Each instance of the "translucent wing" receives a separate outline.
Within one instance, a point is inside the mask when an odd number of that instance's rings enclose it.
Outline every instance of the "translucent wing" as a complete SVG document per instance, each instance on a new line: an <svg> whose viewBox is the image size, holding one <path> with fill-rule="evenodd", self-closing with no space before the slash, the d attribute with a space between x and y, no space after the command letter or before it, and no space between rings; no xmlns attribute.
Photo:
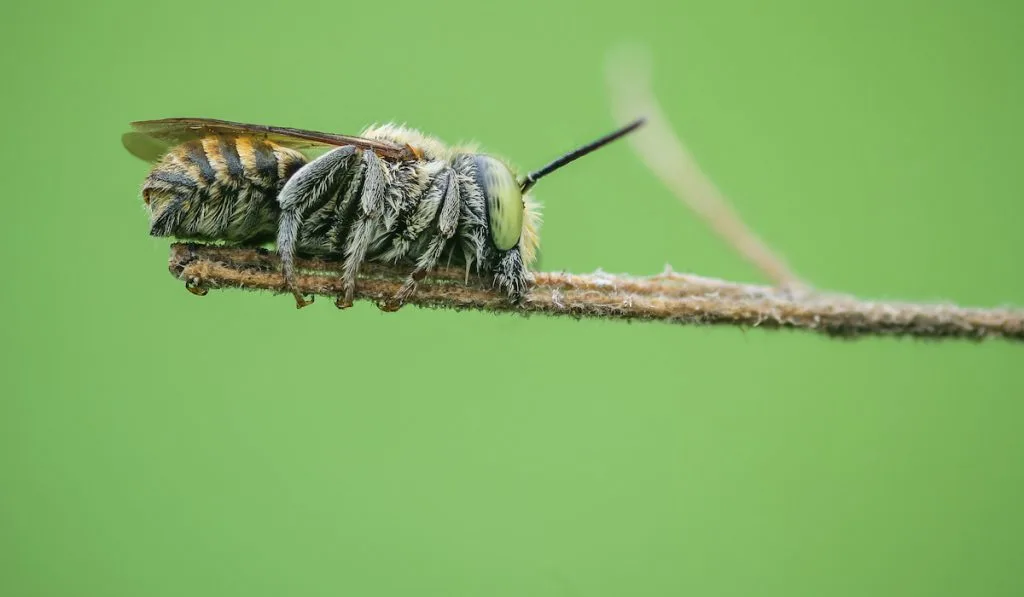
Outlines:
<svg viewBox="0 0 1024 597"><path fill-rule="evenodd" d="M257 136L278 144L309 154L317 154L328 148L349 145L373 151L385 159L413 159L416 153L412 148L359 137L284 127L250 124L203 118L169 118L156 120L138 121L131 123L132 130L122 136L122 144L132 155L149 162L155 162L170 148L181 143L210 136Z"/></svg>

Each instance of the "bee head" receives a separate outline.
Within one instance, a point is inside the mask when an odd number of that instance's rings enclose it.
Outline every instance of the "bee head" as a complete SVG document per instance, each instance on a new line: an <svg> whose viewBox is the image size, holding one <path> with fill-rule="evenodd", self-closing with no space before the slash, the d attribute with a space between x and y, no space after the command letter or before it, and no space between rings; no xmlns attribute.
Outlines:
<svg viewBox="0 0 1024 597"><path fill-rule="evenodd" d="M521 187L508 166L499 159L481 154L475 157L476 181L483 193L486 204L491 238L496 248L501 251L510 250L518 244L521 235L525 206Z"/></svg>
<svg viewBox="0 0 1024 597"><path fill-rule="evenodd" d="M518 180L507 165L502 161L488 155L477 155L475 159L477 183L483 191L488 211L490 234L495 247L501 251L510 250L518 244L523 231L524 213L526 209L525 196L539 179L583 156L639 128L646 121L641 118L617 130L572 151Z"/></svg>

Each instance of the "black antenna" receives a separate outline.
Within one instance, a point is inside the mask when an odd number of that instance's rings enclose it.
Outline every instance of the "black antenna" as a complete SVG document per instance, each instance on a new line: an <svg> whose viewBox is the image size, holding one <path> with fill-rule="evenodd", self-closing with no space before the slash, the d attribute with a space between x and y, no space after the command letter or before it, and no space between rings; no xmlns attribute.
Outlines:
<svg viewBox="0 0 1024 597"><path fill-rule="evenodd" d="M637 129L645 123L646 118L639 118L631 123L586 145L572 151L551 162L542 168L528 174L519 183L521 192L525 194L539 179L585 155Z"/></svg>

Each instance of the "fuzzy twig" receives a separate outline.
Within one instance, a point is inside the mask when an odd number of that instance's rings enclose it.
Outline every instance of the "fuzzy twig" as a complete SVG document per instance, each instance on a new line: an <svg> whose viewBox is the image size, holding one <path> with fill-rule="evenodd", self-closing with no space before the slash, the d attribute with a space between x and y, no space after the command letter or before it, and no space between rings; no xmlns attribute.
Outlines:
<svg viewBox="0 0 1024 597"><path fill-rule="evenodd" d="M815 293L793 273L783 261L745 225L720 192L701 171L681 141L673 135L649 87L643 62L626 58L610 71L617 114L622 118L640 113L647 115L648 128L632 139L635 150L661 179L743 256L760 268L778 287L749 285L667 271L655 276L643 277L603 274L535 273L533 285L520 304L512 304L486 280L467 276L467 271L438 268L422 281L406 302L420 306L590 318L654 320L685 324L719 324L752 327L801 329L841 337L878 336L1024 340L1024 309L974 309L948 305L872 302L834 294ZM265 250L184 244L174 244L168 268L193 293L203 295L210 288L237 288L287 293L277 256ZM366 262L356 287L355 299L373 301L387 311L409 275L409 269ZM295 288L303 294L337 297L343 293L339 261L299 260Z"/></svg>
<svg viewBox="0 0 1024 597"><path fill-rule="evenodd" d="M980 339L994 337L1024 341L1024 311L1011 309L975 309L946 305L870 302L837 295L798 295L771 287L735 283L668 271L651 277L618 276L604 273L577 275L562 273L536 273L534 285L520 305L512 305L486 281L472 276L467 283L464 270L441 269L424 279L408 302L419 306L594 318L654 320L685 324L720 324L755 327L798 329L845 337L876 335ZM208 288L238 288L286 293L276 254L260 250L174 243L168 269L194 293L203 295ZM357 286L356 298L381 304L400 289L409 271L396 267L367 264ZM323 260L300 260L297 287L304 293L333 297L341 294L340 263Z"/></svg>

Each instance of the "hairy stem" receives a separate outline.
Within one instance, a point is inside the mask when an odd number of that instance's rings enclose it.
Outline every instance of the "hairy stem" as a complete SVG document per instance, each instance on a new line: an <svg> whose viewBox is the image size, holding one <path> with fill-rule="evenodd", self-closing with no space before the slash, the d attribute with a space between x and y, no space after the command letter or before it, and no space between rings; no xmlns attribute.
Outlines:
<svg viewBox="0 0 1024 597"><path fill-rule="evenodd" d="M647 119L647 126L627 139L640 158L680 201L700 217L741 256L762 271L765 276L777 286L797 291L810 289L810 285L798 277L782 257L758 236L744 221L728 199L703 171L682 139L675 134L653 91L651 80L651 66L649 57L638 48L622 47L611 55L607 73L614 116L622 124L642 115Z"/></svg>
<svg viewBox="0 0 1024 597"><path fill-rule="evenodd" d="M1024 310L963 308L954 305L871 302L838 295L789 292L771 287L736 283L667 271L647 278L599 273L584 275L551 272L535 274L535 283L520 305L512 305L485 280L471 277L467 283L464 270L440 268L424 279L407 302L418 306L591 318L653 320L692 325L722 324L735 326L798 329L845 337L874 335L980 339L994 337L1024 341ZM208 289L233 288L287 293L276 254L260 250L174 243L171 252L169 271L197 295ZM370 300L380 305L397 293L409 273L407 268L367 264L357 285L356 300ZM335 297L341 293L340 262L321 260L298 260L296 282L301 293Z"/></svg>

